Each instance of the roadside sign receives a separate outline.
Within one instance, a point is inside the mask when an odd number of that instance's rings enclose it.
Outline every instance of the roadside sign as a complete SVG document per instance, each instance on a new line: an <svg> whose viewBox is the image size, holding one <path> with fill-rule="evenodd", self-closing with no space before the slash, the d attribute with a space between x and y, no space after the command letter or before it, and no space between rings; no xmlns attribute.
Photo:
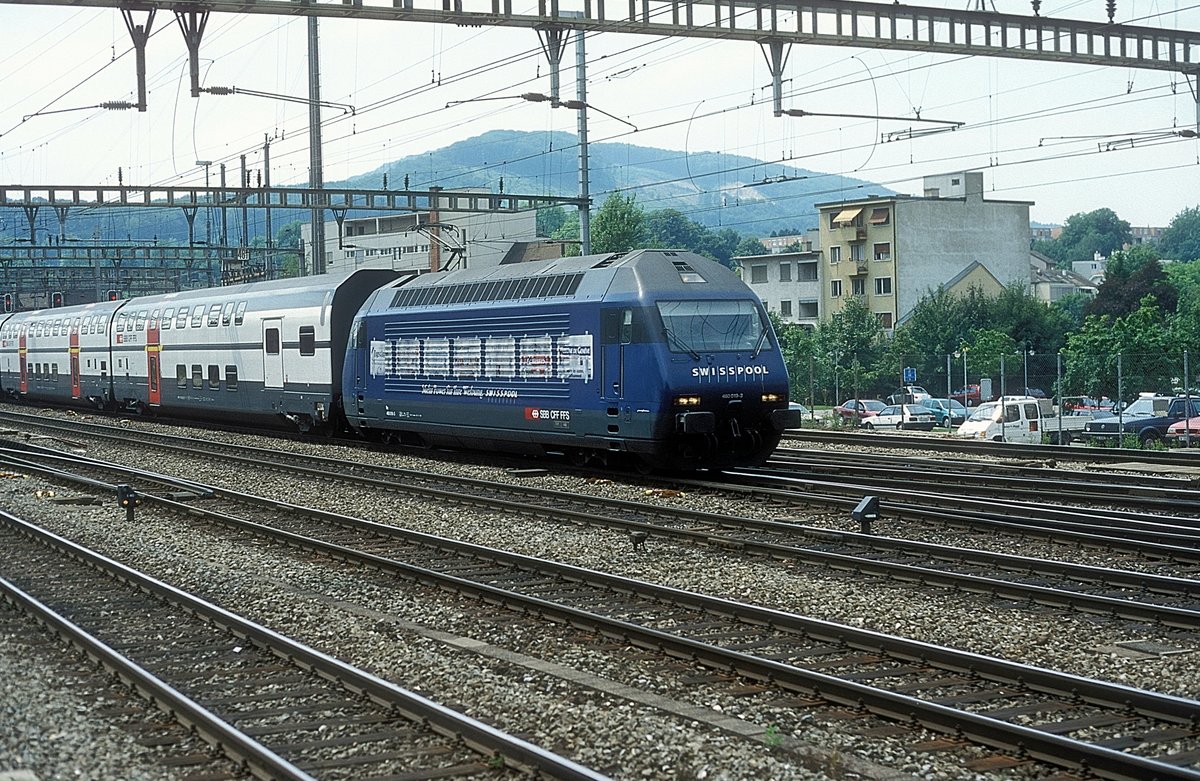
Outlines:
<svg viewBox="0 0 1200 781"><path fill-rule="evenodd" d="M917 375L915 367L903 367L903 384L912 384L916 382Z"/></svg>

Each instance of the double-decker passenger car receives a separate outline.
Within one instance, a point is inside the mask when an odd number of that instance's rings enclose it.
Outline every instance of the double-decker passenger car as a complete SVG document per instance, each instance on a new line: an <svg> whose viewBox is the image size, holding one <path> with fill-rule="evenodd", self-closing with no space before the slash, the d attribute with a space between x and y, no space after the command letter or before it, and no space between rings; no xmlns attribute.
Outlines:
<svg viewBox="0 0 1200 781"><path fill-rule="evenodd" d="M780 351L760 301L729 269L692 253L641 249L632 253L588 256L427 275L385 287L372 296L355 323L345 366L345 413L351 425L367 434L421 444L565 453L580 461L624 453L657 468L759 463L775 448L784 429L798 425L798 415L788 409L788 380Z"/></svg>
<svg viewBox="0 0 1200 781"><path fill-rule="evenodd" d="M180 416L294 425L302 430L329 424L340 401L341 368L349 325L367 295L398 276L392 271L363 270L347 275L303 278L137 297L121 301L12 314L0 324L0 385L9 396L44 402L114 406Z"/></svg>

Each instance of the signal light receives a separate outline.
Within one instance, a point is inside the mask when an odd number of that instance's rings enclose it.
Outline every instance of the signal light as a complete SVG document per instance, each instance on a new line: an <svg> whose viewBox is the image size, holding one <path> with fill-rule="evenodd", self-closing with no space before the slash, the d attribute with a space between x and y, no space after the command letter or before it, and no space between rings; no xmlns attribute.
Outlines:
<svg viewBox="0 0 1200 781"><path fill-rule="evenodd" d="M127 515L132 515L134 508L140 504L140 497L132 487L126 484L120 484L116 486L116 493L119 506L127 510Z"/></svg>
<svg viewBox="0 0 1200 781"><path fill-rule="evenodd" d="M9 293L3 294L3 307L5 313L10 313L14 311L15 307L15 302L13 294Z"/></svg>
<svg viewBox="0 0 1200 781"><path fill-rule="evenodd" d="M119 291L114 289L109 289L107 292L107 300L111 302L116 301L120 299Z"/></svg>
<svg viewBox="0 0 1200 781"><path fill-rule="evenodd" d="M52 293L51 300L51 306L55 308L64 306L64 293L56 291Z"/></svg>

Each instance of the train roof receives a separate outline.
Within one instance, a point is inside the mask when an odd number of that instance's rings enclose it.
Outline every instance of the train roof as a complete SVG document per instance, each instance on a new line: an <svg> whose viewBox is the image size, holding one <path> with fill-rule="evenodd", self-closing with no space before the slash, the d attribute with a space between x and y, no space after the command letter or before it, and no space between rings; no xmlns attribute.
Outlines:
<svg viewBox="0 0 1200 781"><path fill-rule="evenodd" d="M391 295L385 289L376 299L376 307L395 309L512 302L524 299L565 298L570 299L597 299L613 297L637 297L648 291L663 293L678 290L695 297L748 292L741 280L726 267L687 250L641 249L625 253L612 253L526 262L492 267L422 275L397 282Z"/></svg>

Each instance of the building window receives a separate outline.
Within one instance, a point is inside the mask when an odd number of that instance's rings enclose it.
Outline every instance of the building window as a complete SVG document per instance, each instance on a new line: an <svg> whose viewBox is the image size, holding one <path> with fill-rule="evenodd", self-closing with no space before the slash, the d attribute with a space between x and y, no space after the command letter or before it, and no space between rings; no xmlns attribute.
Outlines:
<svg viewBox="0 0 1200 781"><path fill-rule="evenodd" d="M857 262L862 262L865 258L865 244L850 244L850 256L852 261Z"/></svg>
<svg viewBox="0 0 1200 781"><path fill-rule="evenodd" d="M751 266L751 284L759 284L767 282L767 269L766 265L761 264Z"/></svg>
<svg viewBox="0 0 1200 781"><path fill-rule="evenodd" d="M792 317L792 300L784 300L780 302L779 314L784 317Z"/></svg>
<svg viewBox="0 0 1200 781"><path fill-rule="evenodd" d="M836 263L840 262L841 256L841 247L836 245L829 248L829 257L830 263Z"/></svg>
<svg viewBox="0 0 1200 781"><path fill-rule="evenodd" d="M889 329L893 328L893 322L892 313L889 312L885 313L876 313L877 320L882 328Z"/></svg>
<svg viewBox="0 0 1200 781"><path fill-rule="evenodd" d="M883 243L875 243L873 247L873 256L876 261L887 261L891 260L890 242L885 242Z"/></svg>
<svg viewBox="0 0 1200 781"><path fill-rule="evenodd" d="M873 208L869 221L870 225L887 225L890 221L890 210L885 207Z"/></svg>
<svg viewBox="0 0 1200 781"><path fill-rule="evenodd" d="M779 269L779 282L790 282L792 277L792 264L789 262L785 263L781 263Z"/></svg>
<svg viewBox="0 0 1200 781"><path fill-rule="evenodd" d="M831 298L839 298L842 294L842 280L831 280L830 285L830 294Z"/></svg>
<svg viewBox="0 0 1200 781"><path fill-rule="evenodd" d="M819 312L819 303L815 301L808 302L802 301L798 305L798 317L808 319L817 319Z"/></svg>
<svg viewBox="0 0 1200 781"><path fill-rule="evenodd" d="M892 277L875 277L875 294L883 296L884 295L892 295Z"/></svg>
<svg viewBox="0 0 1200 781"><path fill-rule="evenodd" d="M852 278L852 295L857 296L864 296L866 291L865 277L860 276Z"/></svg>
<svg viewBox="0 0 1200 781"><path fill-rule="evenodd" d="M816 281L818 278L818 267L816 263L801 263L797 264L797 268L796 281Z"/></svg>

